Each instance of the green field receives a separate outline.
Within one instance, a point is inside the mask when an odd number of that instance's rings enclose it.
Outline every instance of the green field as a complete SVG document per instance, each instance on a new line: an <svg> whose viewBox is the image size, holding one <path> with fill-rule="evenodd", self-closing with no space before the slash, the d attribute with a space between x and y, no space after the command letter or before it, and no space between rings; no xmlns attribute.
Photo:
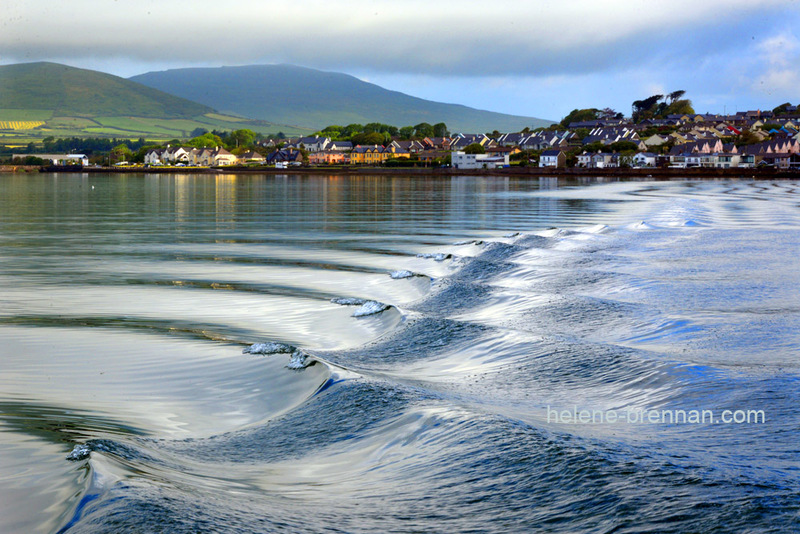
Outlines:
<svg viewBox="0 0 800 534"><path fill-rule="evenodd" d="M53 110L25 109L0 109L0 121L47 121L53 116Z"/></svg>
<svg viewBox="0 0 800 534"><path fill-rule="evenodd" d="M103 116L95 118L62 116L52 117L53 112L48 110L0 110L0 124L15 122L17 127L22 123L28 122L39 125L28 129L17 128L3 130L0 134L0 142L4 144L25 144L31 141L36 142L50 136L58 138L77 137L111 137L136 139L141 137L155 141L190 138L193 130L200 128L210 131L214 129L228 131L246 128L267 135L282 132L287 135L311 135L312 130L260 121L256 121L214 113L199 115L190 119L164 119L148 117L120 116Z"/></svg>

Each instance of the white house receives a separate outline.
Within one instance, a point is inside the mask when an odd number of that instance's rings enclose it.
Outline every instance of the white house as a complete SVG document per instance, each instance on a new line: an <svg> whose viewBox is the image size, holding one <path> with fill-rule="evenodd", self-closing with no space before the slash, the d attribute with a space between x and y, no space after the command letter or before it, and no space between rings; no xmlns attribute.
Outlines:
<svg viewBox="0 0 800 534"><path fill-rule="evenodd" d="M485 168L492 169L505 167L509 165L509 155L505 154L501 156L497 156L485 154L467 154L461 151L453 151L451 154L451 167L459 169L481 169Z"/></svg>
<svg viewBox="0 0 800 534"><path fill-rule="evenodd" d="M602 153L598 152L598 153L591 155L591 167L596 168L605 168L618 167L618 158L616 154L608 153Z"/></svg>
<svg viewBox="0 0 800 534"><path fill-rule="evenodd" d="M648 152L640 152L635 154L632 158L633 166L638 167L655 167L657 158L656 154Z"/></svg>
<svg viewBox="0 0 800 534"><path fill-rule="evenodd" d="M331 143L331 139L327 137L311 136L309 137L302 137L287 145L287 148L291 147L296 148L303 148L309 152L313 153L323 151Z"/></svg>
<svg viewBox="0 0 800 534"><path fill-rule="evenodd" d="M591 166L592 154L585 151L577 156L577 163L578 167L587 168Z"/></svg>
<svg viewBox="0 0 800 534"><path fill-rule="evenodd" d="M145 155L144 159L144 163L148 165L159 165L163 163L162 159L164 150L162 149L150 149Z"/></svg>
<svg viewBox="0 0 800 534"><path fill-rule="evenodd" d="M562 150L546 150L541 153L539 163L539 167L563 168L566 164L566 155Z"/></svg>
<svg viewBox="0 0 800 534"><path fill-rule="evenodd" d="M83 154L21 154L19 155L15 155L14 158L25 158L30 156L44 160L50 161L54 165L82 165L86 166L89 164L88 157Z"/></svg>

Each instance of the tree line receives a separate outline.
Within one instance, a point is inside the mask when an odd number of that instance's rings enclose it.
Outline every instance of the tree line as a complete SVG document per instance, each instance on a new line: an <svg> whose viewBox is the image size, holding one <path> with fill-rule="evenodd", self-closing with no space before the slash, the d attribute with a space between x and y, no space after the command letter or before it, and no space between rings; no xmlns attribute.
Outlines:
<svg viewBox="0 0 800 534"><path fill-rule="evenodd" d="M399 127L382 123L352 124L345 126L331 125L314 134L323 137L327 137L334 141L350 141L355 145L385 145L395 139L405 140L422 139L426 137L446 137L450 135L450 131L444 121L433 125L425 122L412 126Z"/></svg>
<svg viewBox="0 0 800 534"><path fill-rule="evenodd" d="M685 94L685 90L677 90L666 95L658 94L631 103L631 119L635 124L647 119L661 119L671 115L695 114L691 100L682 98ZM597 108L573 109L556 127L568 128L571 123L578 122L588 122L596 120L623 120L625 115L610 108L599 109Z"/></svg>

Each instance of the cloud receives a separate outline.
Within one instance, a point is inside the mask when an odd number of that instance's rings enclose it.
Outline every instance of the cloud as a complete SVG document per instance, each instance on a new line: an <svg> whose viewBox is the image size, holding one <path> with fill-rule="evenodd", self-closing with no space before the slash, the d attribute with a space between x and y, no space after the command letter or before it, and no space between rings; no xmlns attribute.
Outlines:
<svg viewBox="0 0 800 534"><path fill-rule="evenodd" d="M795 95L800 84L800 72L797 67L800 63L800 42L794 34L785 32L765 39L756 46L758 57L761 67L756 71L757 75L752 85L754 91L768 95Z"/></svg>
<svg viewBox="0 0 800 534"><path fill-rule="evenodd" d="M754 17L775 16L775 10L797 10L782 0L673 0L557 1L463 0L456 5L421 1L356 0L345 2L310 0L292 3L246 0L225 6L209 0L167 2L150 0L118 0L99 10L97 1L77 0L70 2L10 2L0 32L1 59L5 62L44 59L68 61L77 58L92 58L107 62L117 58L143 63L151 62L211 65L288 62L333 70L363 70L438 75L493 76L524 74L534 76L594 72L628 68L631 64L673 58L689 52L700 56L726 40L719 38L742 25L752 25Z"/></svg>

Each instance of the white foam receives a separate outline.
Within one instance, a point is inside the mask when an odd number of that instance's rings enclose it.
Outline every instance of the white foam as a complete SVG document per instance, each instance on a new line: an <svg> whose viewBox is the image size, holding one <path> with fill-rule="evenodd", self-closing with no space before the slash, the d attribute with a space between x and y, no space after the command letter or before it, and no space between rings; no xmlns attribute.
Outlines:
<svg viewBox="0 0 800 534"><path fill-rule="evenodd" d="M632 230L639 230L643 231L648 230L652 230L657 228L653 226L644 221L639 221L641 222L630 224L632 225L628 225L628 228Z"/></svg>
<svg viewBox="0 0 800 534"><path fill-rule="evenodd" d="M256 343L247 348L243 349L242 354L266 354L289 353L293 352L296 348L286 344L273 342L269 342L265 343Z"/></svg>
<svg viewBox="0 0 800 534"><path fill-rule="evenodd" d="M601 234L606 233L610 231L610 227L604 224L598 224L579 230L582 232L593 234Z"/></svg>
<svg viewBox="0 0 800 534"><path fill-rule="evenodd" d="M74 446L73 450L65 458L70 461L80 461L89 458L91 451L90 446L83 444L79 444Z"/></svg>
<svg viewBox="0 0 800 534"><path fill-rule="evenodd" d="M401 279L410 278L415 276L413 272L406 270L399 270L391 273L390 276L393 279Z"/></svg>
<svg viewBox="0 0 800 534"><path fill-rule="evenodd" d="M304 351L301 349L296 349L292 354L290 358L289 363L285 366L292 370L301 370L313 364L314 360Z"/></svg>
<svg viewBox="0 0 800 534"><path fill-rule="evenodd" d="M422 253L417 255L418 258L428 259L432 259L435 261L440 262L452 258L452 254L444 253Z"/></svg>
<svg viewBox="0 0 800 534"><path fill-rule="evenodd" d="M364 299L352 297L339 297L331 299L332 303L341 305L346 306L361 306L368 302Z"/></svg>
<svg viewBox="0 0 800 534"><path fill-rule="evenodd" d="M566 232L562 229L556 228L549 228L549 229L537 232L535 234L544 237L556 237Z"/></svg>
<svg viewBox="0 0 800 534"><path fill-rule="evenodd" d="M390 307L386 304L375 301L367 301L352 314L353 317L360 317L372 315L380 313L388 309Z"/></svg>

